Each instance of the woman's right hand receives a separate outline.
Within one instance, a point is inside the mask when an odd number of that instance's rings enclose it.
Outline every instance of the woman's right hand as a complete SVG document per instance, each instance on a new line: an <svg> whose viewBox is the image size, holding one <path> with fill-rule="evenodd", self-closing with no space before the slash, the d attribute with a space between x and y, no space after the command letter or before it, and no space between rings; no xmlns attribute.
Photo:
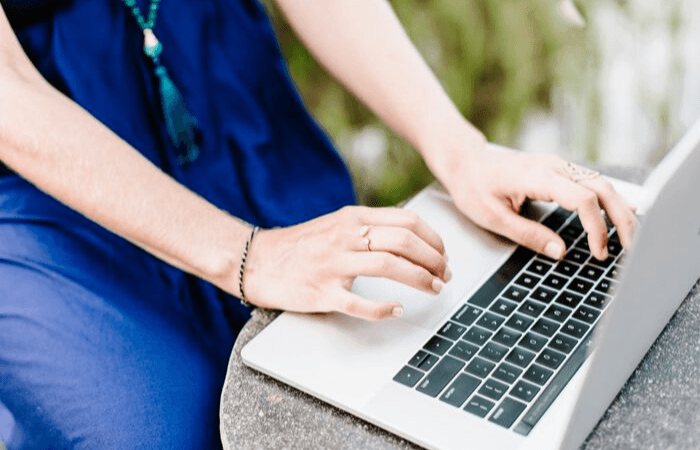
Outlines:
<svg viewBox="0 0 700 450"><path fill-rule="evenodd" d="M336 311L368 320L378 320L402 316L403 308L400 303L365 299L351 292L353 282L357 276L385 277L432 294L437 294L451 277L443 243L439 235L414 212L396 208L373 208L352 206L295 226L259 231L251 246L244 274L244 289L247 301L260 307L301 312L327 312Z"/></svg>

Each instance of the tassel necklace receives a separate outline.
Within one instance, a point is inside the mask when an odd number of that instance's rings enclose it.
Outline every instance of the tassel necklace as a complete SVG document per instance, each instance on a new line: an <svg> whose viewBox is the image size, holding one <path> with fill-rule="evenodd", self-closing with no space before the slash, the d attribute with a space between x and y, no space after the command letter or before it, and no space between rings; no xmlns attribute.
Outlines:
<svg viewBox="0 0 700 450"><path fill-rule="evenodd" d="M138 23L144 35L143 51L146 56L150 58L154 66L154 72L158 79L161 99L161 104L168 134L178 151L177 162L183 164L194 161L199 156L199 149L195 142L195 131L197 127L197 121L186 108L183 97L170 78L166 69L160 62L159 58L162 51L162 45L153 32L160 0L150 0L149 6L148 19L144 19L139 8L136 4L136 0L122 0Z"/></svg>

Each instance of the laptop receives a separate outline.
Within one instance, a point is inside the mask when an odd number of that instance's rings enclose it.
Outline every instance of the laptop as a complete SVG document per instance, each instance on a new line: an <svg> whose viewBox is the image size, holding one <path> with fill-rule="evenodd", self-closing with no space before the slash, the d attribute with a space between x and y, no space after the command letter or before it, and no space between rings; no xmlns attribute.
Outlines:
<svg viewBox="0 0 700 450"><path fill-rule="evenodd" d="M337 313L308 315L285 312L242 349L243 362L251 367L428 449L488 448L493 449L574 449L580 446L700 276L700 124L699 120L657 167L642 187L611 179L617 190L639 209L641 224L632 249L622 249L611 226L608 261L592 260L578 216L553 204L533 202L525 213L559 233L569 245L565 259L560 262L530 252L476 226L457 211L449 197L437 185L429 186L404 206L417 212L443 236L454 277L437 296L431 296L386 279L357 278L352 290L365 297L400 301L406 310L402 319L371 323Z"/></svg>

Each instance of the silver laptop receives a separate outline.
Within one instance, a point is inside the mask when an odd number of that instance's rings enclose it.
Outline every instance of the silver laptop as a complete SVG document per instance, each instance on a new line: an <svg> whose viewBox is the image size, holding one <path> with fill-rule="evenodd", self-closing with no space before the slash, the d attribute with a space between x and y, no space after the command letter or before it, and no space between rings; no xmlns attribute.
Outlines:
<svg viewBox="0 0 700 450"><path fill-rule="evenodd" d="M611 227L608 261L592 260L577 216L552 204L535 203L529 213L562 236L570 248L563 262L550 260L514 245L474 225L457 211L448 196L436 186L428 187L405 206L417 212L443 236L454 277L436 298L385 279L359 278L352 289L367 298L395 299L402 302L406 312L401 320L372 323L338 314L312 315L284 313L242 349L245 364L420 445L437 449L489 448L494 449L576 449L583 442L700 275L700 120L653 172L643 187L611 180L623 195L640 207L642 225L632 250L623 250Z"/></svg>

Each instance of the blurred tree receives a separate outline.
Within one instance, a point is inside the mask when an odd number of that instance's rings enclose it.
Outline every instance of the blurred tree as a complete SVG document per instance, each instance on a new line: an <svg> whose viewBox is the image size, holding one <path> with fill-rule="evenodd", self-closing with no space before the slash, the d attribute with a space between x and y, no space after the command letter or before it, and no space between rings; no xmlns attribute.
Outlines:
<svg viewBox="0 0 700 450"><path fill-rule="evenodd" d="M560 32L552 16L552 0L389 0L408 34L435 73L463 115L483 131L490 141L512 146L524 114L531 108L549 108L551 87L553 83L553 57L558 45ZM349 93L326 73L297 39L287 23L269 0L265 0L277 29L282 48L288 60L291 74L311 111L339 146L354 176L360 201L370 205L393 205L415 193L433 179L417 152L393 133ZM368 135L380 138L366 139ZM362 148L363 144L373 148Z"/></svg>

